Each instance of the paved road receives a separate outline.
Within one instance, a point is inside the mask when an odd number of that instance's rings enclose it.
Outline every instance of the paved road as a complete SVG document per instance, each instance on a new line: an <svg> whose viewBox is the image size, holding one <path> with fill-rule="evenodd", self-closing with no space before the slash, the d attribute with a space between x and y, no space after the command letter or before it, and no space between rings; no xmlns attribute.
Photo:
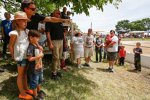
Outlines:
<svg viewBox="0 0 150 100"><path fill-rule="evenodd" d="M148 56L150 56L150 41L138 41L139 42L141 43L141 47L143 51L143 55ZM133 53L133 47L134 49L137 41L128 41L122 41L123 45L125 45L125 50L126 48L127 52Z"/></svg>

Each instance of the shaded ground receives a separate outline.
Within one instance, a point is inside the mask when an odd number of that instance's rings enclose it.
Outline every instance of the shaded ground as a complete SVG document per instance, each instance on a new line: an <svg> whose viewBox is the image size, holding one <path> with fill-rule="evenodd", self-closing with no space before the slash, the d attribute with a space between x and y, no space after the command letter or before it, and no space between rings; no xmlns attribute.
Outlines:
<svg viewBox="0 0 150 100"><path fill-rule="evenodd" d="M142 68L142 72L138 73L132 72L133 66L132 64L127 63L126 62L125 67L115 66L115 71L114 73L110 73L106 71L108 64L106 63L95 63L91 62L92 67L90 68L86 68L78 69L74 66L76 65L69 66L70 70L66 72L63 72L63 78L58 81L54 81L50 79L50 73L48 64L46 64L46 68L44 72L45 81L43 84L43 89L47 94L47 96L45 100L150 100L150 73L150 69ZM2 65L0 66L6 69L6 72L2 73L0 73L0 100L15 100L17 99L18 91L16 84L16 77L17 73L16 72L16 68L14 64L9 64L4 66ZM47 60L46 63L48 63Z"/></svg>

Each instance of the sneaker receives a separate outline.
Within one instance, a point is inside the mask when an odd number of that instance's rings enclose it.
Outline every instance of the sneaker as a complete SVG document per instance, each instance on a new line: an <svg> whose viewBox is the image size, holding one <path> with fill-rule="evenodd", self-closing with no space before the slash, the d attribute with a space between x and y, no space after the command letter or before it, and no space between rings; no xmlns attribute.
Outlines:
<svg viewBox="0 0 150 100"><path fill-rule="evenodd" d="M46 95L46 93L42 90L41 89L38 93L38 97L42 98L43 100Z"/></svg>
<svg viewBox="0 0 150 100"><path fill-rule="evenodd" d="M67 67L63 67L63 70L66 71L69 69Z"/></svg>
<svg viewBox="0 0 150 100"><path fill-rule="evenodd" d="M25 90L26 93L33 95L33 90Z"/></svg>
<svg viewBox="0 0 150 100"><path fill-rule="evenodd" d="M61 78L62 77L62 73L61 72L57 72L57 76Z"/></svg>
<svg viewBox="0 0 150 100"><path fill-rule="evenodd" d="M111 69L109 66L107 70L110 71Z"/></svg>
<svg viewBox="0 0 150 100"><path fill-rule="evenodd" d="M89 66L86 62L84 65L85 66Z"/></svg>
<svg viewBox="0 0 150 100"><path fill-rule="evenodd" d="M87 67L91 67L92 66L88 63L87 62Z"/></svg>
<svg viewBox="0 0 150 100"><path fill-rule="evenodd" d="M97 60L95 63L99 63Z"/></svg>
<svg viewBox="0 0 150 100"><path fill-rule="evenodd" d="M80 64L80 68L83 68L82 64Z"/></svg>
<svg viewBox="0 0 150 100"><path fill-rule="evenodd" d="M43 98L41 98L38 96L34 96L34 100L43 100Z"/></svg>
<svg viewBox="0 0 150 100"><path fill-rule="evenodd" d="M142 71L140 70L136 70L137 73L140 73Z"/></svg>
<svg viewBox="0 0 150 100"><path fill-rule="evenodd" d="M78 64L78 68L80 69L81 68L81 64Z"/></svg>
<svg viewBox="0 0 150 100"><path fill-rule="evenodd" d="M3 57L4 60L7 60L7 56L5 54Z"/></svg>
<svg viewBox="0 0 150 100"><path fill-rule="evenodd" d="M32 100L32 96L28 94L27 94L24 96L20 94L19 93L19 98L22 99L28 100Z"/></svg>
<svg viewBox="0 0 150 100"><path fill-rule="evenodd" d="M57 74L55 75L56 74L52 74L51 79L54 80L58 80L58 78Z"/></svg>
<svg viewBox="0 0 150 100"><path fill-rule="evenodd" d="M1 68L0 67L0 72L4 72L5 70Z"/></svg>
<svg viewBox="0 0 150 100"><path fill-rule="evenodd" d="M112 68L108 71L110 72L114 72L114 69Z"/></svg>

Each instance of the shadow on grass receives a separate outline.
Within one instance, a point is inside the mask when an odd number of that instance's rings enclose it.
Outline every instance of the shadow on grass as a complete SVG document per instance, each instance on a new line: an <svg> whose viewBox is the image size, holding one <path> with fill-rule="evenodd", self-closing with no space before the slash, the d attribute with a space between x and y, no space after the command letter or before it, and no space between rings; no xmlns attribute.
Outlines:
<svg viewBox="0 0 150 100"><path fill-rule="evenodd" d="M102 68L97 68L97 71L108 72L109 72L109 70L105 68L106 69Z"/></svg>
<svg viewBox="0 0 150 100"><path fill-rule="evenodd" d="M50 63L49 61L44 61L45 65L44 76L45 81L44 82L42 85L42 89L46 92L47 96L46 96L45 100L82 100L80 99L85 100L89 99L88 98L88 97L93 96L93 92L97 87L97 86L94 82L87 79L82 75L79 72L80 69L75 68L77 67L72 67L71 65L71 69L67 71L62 71L63 75L63 77L57 81L54 81L50 79L50 75L51 73L50 68L52 64L50 62L51 62L49 59ZM17 100L19 91L18 90L16 82L16 77L10 77L10 78L0 83L0 99L4 98L3 97L8 100ZM7 68L7 66L4 66L4 68ZM10 69L9 65L8 68ZM12 65L11 67L13 67Z"/></svg>
<svg viewBox="0 0 150 100"><path fill-rule="evenodd" d="M88 96L93 94L92 92L92 88L93 90L98 86L95 83L89 80L88 80L80 74L78 73L78 69L77 69L73 67L73 70L68 70L67 72L63 72L63 77L57 81L54 81L50 79L50 73L49 69L48 69L44 71L45 81L43 84L43 88L47 94L46 100L50 100L48 99L55 100L82 100L80 99L85 100L89 97Z"/></svg>
<svg viewBox="0 0 150 100"><path fill-rule="evenodd" d="M1 68L11 73L16 73L17 71L17 67L16 63L10 60L2 60L0 66Z"/></svg>
<svg viewBox="0 0 150 100"><path fill-rule="evenodd" d="M10 77L10 78L6 80L1 83L0 84L0 99L2 100L1 97L4 97L8 100L17 100L18 95L19 91L18 90L16 81L16 77Z"/></svg>
<svg viewBox="0 0 150 100"><path fill-rule="evenodd" d="M135 70L127 70L128 72L137 73L137 71Z"/></svg>

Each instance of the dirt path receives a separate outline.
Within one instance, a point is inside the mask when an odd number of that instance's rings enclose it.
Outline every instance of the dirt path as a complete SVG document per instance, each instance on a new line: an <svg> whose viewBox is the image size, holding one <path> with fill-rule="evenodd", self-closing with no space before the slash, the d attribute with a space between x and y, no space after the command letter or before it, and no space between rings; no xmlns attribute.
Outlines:
<svg viewBox="0 0 150 100"><path fill-rule="evenodd" d="M150 69L142 68L142 72L140 73L131 72L131 71L133 68L131 64L127 63L126 63L125 67L115 66L115 72L113 73L108 73L106 69L108 65L107 63L91 63L92 67L91 69L83 70L80 71L80 73L84 75L87 79L91 80L99 86L95 89L92 89L94 94L89 100L127 100L150 100Z"/></svg>

